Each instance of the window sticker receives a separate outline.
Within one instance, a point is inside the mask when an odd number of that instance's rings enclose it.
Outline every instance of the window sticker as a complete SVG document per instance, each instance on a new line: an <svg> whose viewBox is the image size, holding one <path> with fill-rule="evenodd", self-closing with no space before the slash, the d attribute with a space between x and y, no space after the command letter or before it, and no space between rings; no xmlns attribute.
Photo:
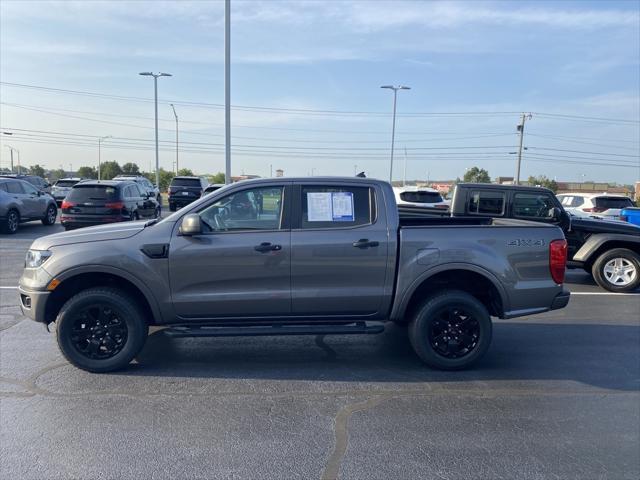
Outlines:
<svg viewBox="0 0 640 480"><path fill-rule="evenodd" d="M332 221L345 221L350 222L354 221L353 192L332 192Z"/></svg>
<svg viewBox="0 0 640 480"><path fill-rule="evenodd" d="M354 204L352 192L307 192L307 221L312 222L354 222Z"/></svg>
<svg viewBox="0 0 640 480"><path fill-rule="evenodd" d="M332 211L331 192L307 192L307 217L309 222L313 222L332 221Z"/></svg>

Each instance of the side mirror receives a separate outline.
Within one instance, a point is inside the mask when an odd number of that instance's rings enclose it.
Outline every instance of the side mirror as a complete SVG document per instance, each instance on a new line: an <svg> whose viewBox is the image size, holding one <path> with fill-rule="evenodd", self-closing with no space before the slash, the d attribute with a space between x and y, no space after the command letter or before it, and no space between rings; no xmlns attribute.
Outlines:
<svg viewBox="0 0 640 480"><path fill-rule="evenodd" d="M563 213L561 209L557 207L553 207L551 210L551 215L554 222L560 222L562 218L562 213Z"/></svg>
<svg viewBox="0 0 640 480"><path fill-rule="evenodd" d="M37 196L43 196L45 192L41 191L43 190L38 190L37 194L39 195Z"/></svg>
<svg viewBox="0 0 640 480"><path fill-rule="evenodd" d="M182 220L179 230L180 235L187 236L197 235L202 233L202 227L200 217L198 214L187 214Z"/></svg>

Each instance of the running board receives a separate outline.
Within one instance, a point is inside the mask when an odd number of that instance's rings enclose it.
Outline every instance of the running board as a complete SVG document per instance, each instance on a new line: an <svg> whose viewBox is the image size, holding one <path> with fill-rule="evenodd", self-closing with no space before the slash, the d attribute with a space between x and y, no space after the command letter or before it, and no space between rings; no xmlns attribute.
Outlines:
<svg viewBox="0 0 640 480"><path fill-rule="evenodd" d="M292 335L315 335L338 334L378 334L384 332L384 325L380 322L366 322L362 321L349 324L327 325L328 324L306 325L280 325L258 326L240 326L222 327L218 326L170 327L163 330L164 334L170 337L176 338L187 337L224 337L247 336L269 336Z"/></svg>

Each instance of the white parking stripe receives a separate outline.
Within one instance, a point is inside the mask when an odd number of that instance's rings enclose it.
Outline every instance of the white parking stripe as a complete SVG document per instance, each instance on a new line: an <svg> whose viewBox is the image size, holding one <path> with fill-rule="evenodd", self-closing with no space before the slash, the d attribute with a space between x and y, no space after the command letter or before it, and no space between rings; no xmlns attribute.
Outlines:
<svg viewBox="0 0 640 480"><path fill-rule="evenodd" d="M16 289L19 287L15 286L0 286L0 289Z"/></svg>
<svg viewBox="0 0 640 480"><path fill-rule="evenodd" d="M572 296L573 295L606 295L627 296L640 296L640 294L638 293L626 293L604 292L570 292Z"/></svg>

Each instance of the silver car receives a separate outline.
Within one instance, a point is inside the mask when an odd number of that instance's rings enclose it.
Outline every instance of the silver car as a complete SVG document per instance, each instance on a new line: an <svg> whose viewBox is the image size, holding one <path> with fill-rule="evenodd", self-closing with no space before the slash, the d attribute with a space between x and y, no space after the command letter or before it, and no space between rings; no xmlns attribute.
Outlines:
<svg viewBox="0 0 640 480"><path fill-rule="evenodd" d="M73 186L80 182L83 179L79 178L64 178L56 181L56 183L52 186L51 193L55 200L58 206L61 206L63 200L70 192Z"/></svg>
<svg viewBox="0 0 640 480"><path fill-rule="evenodd" d="M28 182L12 178L0 178L0 229L5 233L13 234L17 232L20 223L35 220L40 220L45 225L54 225L57 215L57 207L54 198L50 195L42 191L38 190Z"/></svg>

